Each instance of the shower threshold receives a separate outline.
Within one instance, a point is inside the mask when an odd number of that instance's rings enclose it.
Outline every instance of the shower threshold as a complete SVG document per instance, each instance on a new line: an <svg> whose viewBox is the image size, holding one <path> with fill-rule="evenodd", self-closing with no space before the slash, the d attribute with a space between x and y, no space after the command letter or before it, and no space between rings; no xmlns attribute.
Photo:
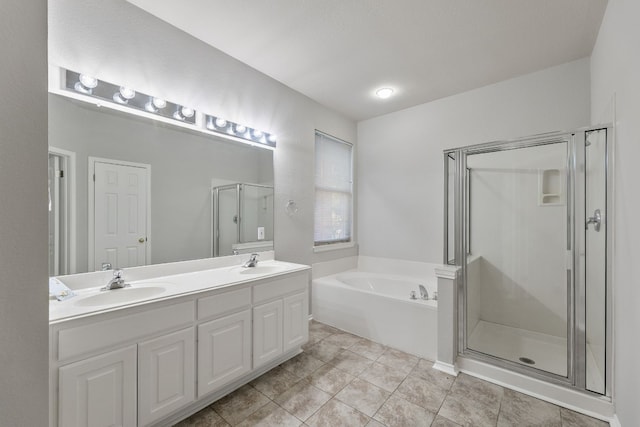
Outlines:
<svg viewBox="0 0 640 427"><path fill-rule="evenodd" d="M468 348L486 354L563 376L567 376L567 350L565 338L507 326L480 320L470 335L468 341ZM603 384L601 375L597 366L603 362L597 363L590 345L587 345L587 388L592 389L591 385Z"/></svg>

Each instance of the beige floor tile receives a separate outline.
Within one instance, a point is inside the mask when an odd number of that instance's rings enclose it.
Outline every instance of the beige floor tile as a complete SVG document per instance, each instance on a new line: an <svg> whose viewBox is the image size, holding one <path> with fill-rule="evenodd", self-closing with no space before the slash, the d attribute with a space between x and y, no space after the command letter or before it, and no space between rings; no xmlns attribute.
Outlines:
<svg viewBox="0 0 640 427"><path fill-rule="evenodd" d="M541 400L509 389L505 389L503 398L500 407L500 411L497 423L498 427L507 427L515 425L541 426L550 427L561 427L560 407Z"/></svg>
<svg viewBox="0 0 640 427"><path fill-rule="evenodd" d="M310 355L316 358L325 362L328 362L338 355L343 350L341 346L322 340L317 343L305 351Z"/></svg>
<svg viewBox="0 0 640 427"><path fill-rule="evenodd" d="M337 393L355 378L355 377L331 365L328 364L321 367L315 371L309 376L307 378L312 385L332 395Z"/></svg>
<svg viewBox="0 0 640 427"><path fill-rule="evenodd" d="M175 427L228 427L229 425L225 420L212 409L209 406L175 425Z"/></svg>
<svg viewBox="0 0 640 427"><path fill-rule="evenodd" d="M359 378L363 379L387 391L392 392L399 386L406 377L406 374L399 370L380 363L374 362L371 366L364 370L359 376Z"/></svg>
<svg viewBox="0 0 640 427"><path fill-rule="evenodd" d="M331 395L313 386L306 380L302 380L288 391L275 398L275 402L287 411L299 419L305 421L331 398Z"/></svg>
<svg viewBox="0 0 640 427"><path fill-rule="evenodd" d="M323 323L318 322L314 320L312 320L309 324L309 328L310 332L323 332L327 334L334 334L342 332L338 329Z"/></svg>
<svg viewBox="0 0 640 427"><path fill-rule="evenodd" d="M365 426L368 427L386 427L385 425L374 419L371 419L367 425Z"/></svg>
<svg viewBox="0 0 640 427"><path fill-rule="evenodd" d="M390 395L390 393L372 384L360 379L356 378L338 393L335 397L344 403L352 407L369 416L373 416L376 412L384 403Z"/></svg>
<svg viewBox="0 0 640 427"><path fill-rule="evenodd" d="M460 425L440 415L437 415L435 419L431 425L431 427L461 427Z"/></svg>
<svg viewBox="0 0 640 427"><path fill-rule="evenodd" d="M451 394L463 396L471 400L475 400L483 404L488 407L493 409L497 412L504 393L504 388L499 386L469 375L461 373L456 379L450 390Z"/></svg>
<svg viewBox="0 0 640 427"><path fill-rule="evenodd" d="M251 382L250 384L259 391L271 399L272 399L288 390L301 379L297 376L279 366L269 371Z"/></svg>
<svg viewBox="0 0 640 427"><path fill-rule="evenodd" d="M303 352L285 362L280 366L294 375L298 377L303 378L307 376L320 367L326 363L316 358L305 352Z"/></svg>
<svg viewBox="0 0 640 427"><path fill-rule="evenodd" d="M570 409L561 408L562 427L604 427L609 426L609 423L569 410Z"/></svg>
<svg viewBox="0 0 640 427"><path fill-rule="evenodd" d="M363 338L358 341L349 348L349 350L355 353L365 357L372 360L375 360L382 355L387 348L383 345Z"/></svg>
<svg viewBox="0 0 640 427"><path fill-rule="evenodd" d="M253 413L269 402L268 398L257 390L249 385L245 385L237 390L214 403L211 407L231 425L237 424L245 419Z"/></svg>
<svg viewBox="0 0 640 427"><path fill-rule="evenodd" d="M297 427L303 423L298 419L273 402L269 402L238 425L238 427Z"/></svg>
<svg viewBox="0 0 640 427"><path fill-rule="evenodd" d="M443 389L448 390L450 389L455 379L455 377L433 368L433 362L425 359L420 359L414 369L412 370L410 375L422 378L438 386Z"/></svg>
<svg viewBox="0 0 640 427"><path fill-rule="evenodd" d="M447 392L443 389L432 383L424 379L413 376L408 376L399 386L396 392L399 396L410 402L422 407L434 413L438 412L446 396Z"/></svg>
<svg viewBox="0 0 640 427"><path fill-rule="evenodd" d="M347 350L344 350L328 363L332 365L355 376L359 375L374 362L362 356L360 356Z"/></svg>
<svg viewBox="0 0 640 427"><path fill-rule="evenodd" d="M488 406L484 404L479 400L468 394L449 394L445 399L438 414L461 425L477 427L495 427L497 423L499 406Z"/></svg>
<svg viewBox="0 0 640 427"><path fill-rule="evenodd" d="M305 422L309 427L364 427L370 421L369 417L353 408L335 399L332 399Z"/></svg>
<svg viewBox="0 0 640 427"><path fill-rule="evenodd" d="M391 367L401 371L406 374L410 373L413 368L417 365L419 358L415 356L409 354L392 348L388 348L377 360L377 362Z"/></svg>
<svg viewBox="0 0 640 427"><path fill-rule="evenodd" d="M429 427L434 419L436 415L423 408L413 404L399 397L392 395L378 411L373 418L389 427L405 427L409 426L416 427Z"/></svg>
<svg viewBox="0 0 640 427"><path fill-rule="evenodd" d="M350 334L345 332L338 332L340 333L333 334L325 338L324 340L332 344L338 345L344 349L346 349L350 347L360 340L361 338L355 335Z"/></svg>

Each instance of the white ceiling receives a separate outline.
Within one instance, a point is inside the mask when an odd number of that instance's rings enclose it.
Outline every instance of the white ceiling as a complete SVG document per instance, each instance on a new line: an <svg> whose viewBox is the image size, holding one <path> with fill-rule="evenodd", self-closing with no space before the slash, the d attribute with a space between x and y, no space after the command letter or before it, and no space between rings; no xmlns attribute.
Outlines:
<svg viewBox="0 0 640 427"><path fill-rule="evenodd" d="M420 104L591 55L608 0L232 0L126 0L324 105L358 121ZM382 101L374 96L374 91L381 86L395 87L394 97Z"/></svg>

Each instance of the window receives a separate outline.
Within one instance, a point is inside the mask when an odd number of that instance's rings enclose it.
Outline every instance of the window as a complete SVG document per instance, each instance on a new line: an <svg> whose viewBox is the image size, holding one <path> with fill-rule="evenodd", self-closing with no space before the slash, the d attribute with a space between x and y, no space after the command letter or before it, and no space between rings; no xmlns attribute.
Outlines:
<svg viewBox="0 0 640 427"><path fill-rule="evenodd" d="M337 243L351 242L352 234L352 144L337 139L320 132L316 131L315 140L315 205L314 238L315 246Z"/></svg>

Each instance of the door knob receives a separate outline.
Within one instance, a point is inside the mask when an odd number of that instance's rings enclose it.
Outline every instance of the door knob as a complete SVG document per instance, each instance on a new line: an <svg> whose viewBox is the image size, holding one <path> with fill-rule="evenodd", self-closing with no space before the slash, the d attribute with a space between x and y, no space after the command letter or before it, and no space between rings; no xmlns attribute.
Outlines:
<svg viewBox="0 0 640 427"><path fill-rule="evenodd" d="M145 238L143 237L139 238L138 241L139 243L143 243L145 242Z"/></svg>
<svg viewBox="0 0 640 427"><path fill-rule="evenodd" d="M594 229L597 233L598 232L600 231L601 223L602 218L600 209L596 209L592 217L588 217L585 227L585 229L588 229L589 224L594 224Z"/></svg>

